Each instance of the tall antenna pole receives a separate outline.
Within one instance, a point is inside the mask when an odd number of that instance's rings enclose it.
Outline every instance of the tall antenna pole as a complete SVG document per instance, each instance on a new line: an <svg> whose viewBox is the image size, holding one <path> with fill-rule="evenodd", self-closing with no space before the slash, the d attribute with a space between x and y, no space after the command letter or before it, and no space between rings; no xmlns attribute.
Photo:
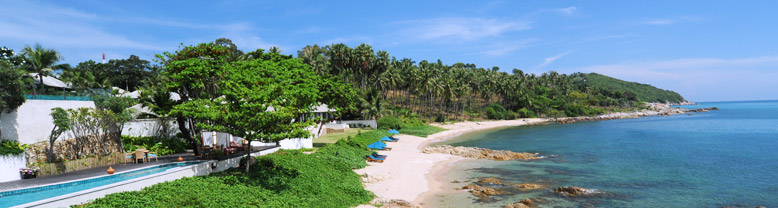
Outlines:
<svg viewBox="0 0 778 208"><path fill-rule="evenodd" d="M102 63L105 64L106 62L105 57L105 53L102 53Z"/></svg>

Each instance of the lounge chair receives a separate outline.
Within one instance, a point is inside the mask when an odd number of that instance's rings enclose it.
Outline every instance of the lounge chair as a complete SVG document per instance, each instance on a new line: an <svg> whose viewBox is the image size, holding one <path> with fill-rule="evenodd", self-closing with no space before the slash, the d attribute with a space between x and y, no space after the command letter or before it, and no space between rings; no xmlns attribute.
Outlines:
<svg viewBox="0 0 778 208"><path fill-rule="evenodd" d="M372 154L370 155L366 158L368 162L376 162L383 163L386 158L380 158L374 157Z"/></svg>
<svg viewBox="0 0 778 208"><path fill-rule="evenodd" d="M377 148L376 149L376 150L380 150L391 151L392 147L384 146L385 147Z"/></svg>
<svg viewBox="0 0 778 208"><path fill-rule="evenodd" d="M399 138L396 138L392 136L389 136L390 139L395 141L395 142L399 141Z"/></svg>
<svg viewBox="0 0 778 208"><path fill-rule="evenodd" d="M391 142L397 142L397 140L394 140L388 137L383 137L379 139L380 141Z"/></svg>
<svg viewBox="0 0 778 208"><path fill-rule="evenodd" d="M385 158L388 156L386 155L381 155L376 152L374 152L371 154L373 157L380 158Z"/></svg>
<svg viewBox="0 0 778 208"><path fill-rule="evenodd" d="M158 162L158 156L157 152L148 152L148 160L150 163L150 159L153 157L155 160L156 161Z"/></svg>

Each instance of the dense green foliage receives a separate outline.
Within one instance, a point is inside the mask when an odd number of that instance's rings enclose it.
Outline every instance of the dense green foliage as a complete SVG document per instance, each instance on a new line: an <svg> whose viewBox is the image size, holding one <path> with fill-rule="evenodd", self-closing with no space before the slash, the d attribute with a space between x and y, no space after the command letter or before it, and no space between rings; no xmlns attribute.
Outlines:
<svg viewBox="0 0 778 208"><path fill-rule="evenodd" d="M398 129L396 130L402 129L405 125L402 120L396 117L390 116L384 116L377 120L377 127L380 129Z"/></svg>
<svg viewBox="0 0 778 208"><path fill-rule="evenodd" d="M15 155L19 154L24 153L24 150L25 146L20 144L19 142L14 140L10 140L0 139L0 156L7 155Z"/></svg>
<svg viewBox="0 0 778 208"><path fill-rule="evenodd" d="M122 136L122 141L124 148L126 152L131 152L141 148L156 152L160 155L166 155L185 152L188 144L183 139L175 137L170 138L152 137L144 137Z"/></svg>
<svg viewBox="0 0 778 208"><path fill-rule="evenodd" d="M591 88L600 91L604 91L613 92L614 96L610 97L630 97L634 96L638 100L646 102L675 103L679 103L686 100L679 94L673 91L660 89L650 85L633 82L629 82L595 73L589 73L587 74L579 73L572 76L582 77L586 80L586 84Z"/></svg>

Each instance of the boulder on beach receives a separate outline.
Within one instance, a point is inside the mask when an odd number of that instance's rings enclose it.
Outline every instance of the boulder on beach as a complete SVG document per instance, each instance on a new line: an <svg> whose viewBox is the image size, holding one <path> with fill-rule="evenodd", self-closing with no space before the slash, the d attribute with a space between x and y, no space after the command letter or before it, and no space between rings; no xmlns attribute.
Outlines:
<svg viewBox="0 0 778 208"><path fill-rule="evenodd" d="M554 188L554 192L563 196L581 196L594 194L603 193L595 189L589 189L578 187L572 186L568 186L566 187L559 187L555 189Z"/></svg>

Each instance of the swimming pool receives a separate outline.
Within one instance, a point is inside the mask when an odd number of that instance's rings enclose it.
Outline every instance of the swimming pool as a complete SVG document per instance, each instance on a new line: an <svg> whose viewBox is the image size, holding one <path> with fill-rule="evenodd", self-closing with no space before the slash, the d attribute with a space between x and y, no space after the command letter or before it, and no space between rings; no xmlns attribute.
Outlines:
<svg viewBox="0 0 778 208"><path fill-rule="evenodd" d="M113 175L106 176L82 180L57 184L37 187L3 192L0 192L0 207L8 207L15 206L50 198L90 189L124 181L163 172L173 168L182 167L201 163L203 162L184 162L178 163L166 164L137 170L129 171Z"/></svg>

